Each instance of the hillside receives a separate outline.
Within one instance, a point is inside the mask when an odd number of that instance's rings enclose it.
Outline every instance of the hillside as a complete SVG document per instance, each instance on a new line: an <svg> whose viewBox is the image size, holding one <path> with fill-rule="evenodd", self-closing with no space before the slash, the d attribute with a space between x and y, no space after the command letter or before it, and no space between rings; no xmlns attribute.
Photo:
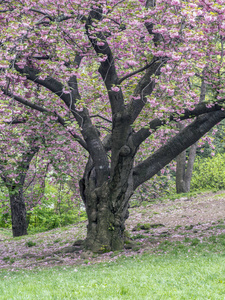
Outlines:
<svg viewBox="0 0 225 300"><path fill-rule="evenodd" d="M161 254L171 250L179 252L183 244L191 246L189 251L198 246L204 246L206 252L212 243L216 246L216 237L225 238L225 217L224 213L225 209L225 192L220 191L216 193L204 193L192 198L183 197L175 200L170 200L156 201L143 206L130 209L130 216L127 222L127 239L124 251L111 253L97 254L88 251L84 251L80 248L79 241L76 245L72 246L74 241L83 239L85 236L86 222L82 222L75 225L56 229L46 232L13 239L10 230L0 228L0 269L5 268L13 270L24 268L31 269L38 266L72 265L83 264L90 264L102 261L111 261L122 255L130 256L145 252ZM218 246L213 251L220 253L222 248Z"/></svg>

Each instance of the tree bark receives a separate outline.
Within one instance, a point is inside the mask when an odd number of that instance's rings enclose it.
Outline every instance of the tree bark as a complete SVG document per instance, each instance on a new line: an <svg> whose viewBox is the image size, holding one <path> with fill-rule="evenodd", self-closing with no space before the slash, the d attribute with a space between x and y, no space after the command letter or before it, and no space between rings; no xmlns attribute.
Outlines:
<svg viewBox="0 0 225 300"><path fill-rule="evenodd" d="M114 170L112 178L108 179L99 187L97 186L96 173L94 166L91 159L88 161L84 176L80 181L80 192L85 205L88 219L87 233L87 237L85 241L85 247L95 252L103 252L122 249L124 244L124 238L125 222L129 215L128 209L129 205L129 200L133 192L132 169L133 161L133 157L132 153L128 151L128 146L126 154L123 148L122 150ZM125 156L129 152L129 156Z"/></svg>
<svg viewBox="0 0 225 300"><path fill-rule="evenodd" d="M187 164L186 163L187 156L187 151L186 150L179 154L177 158L176 175L176 192L179 193L186 193L190 192L190 187L195 157L196 156L197 142L190 147L190 151Z"/></svg>
<svg viewBox="0 0 225 300"><path fill-rule="evenodd" d="M23 194L23 189L26 175L29 168L31 162L35 154L39 151L39 147L35 146L31 146L30 148L25 151L22 155L22 160L18 163L18 167L17 167L19 171L17 177L13 179L9 178L4 173L5 169L4 168L4 163L2 166L0 163L0 170L2 171L1 176L2 179L8 189L9 193L10 201L11 214L12 226L13 237L21 236L27 234L26 208L24 199Z"/></svg>
<svg viewBox="0 0 225 300"><path fill-rule="evenodd" d="M116 198L113 197L109 186L106 182L98 191L92 192L89 196L86 206L88 221L86 244L87 248L95 252L103 252L113 250L118 250L123 248L124 240L125 221L128 216L128 200L127 205L123 206L124 201L123 196L124 198L124 193L121 194L118 190L116 192L121 195ZM114 205L115 202L118 205Z"/></svg>
<svg viewBox="0 0 225 300"><path fill-rule="evenodd" d="M10 190L10 205L11 209L12 227L13 237L17 237L19 236L26 235L27 233L26 211L25 202L23 196L23 191L22 187L18 187L20 188L15 188Z"/></svg>

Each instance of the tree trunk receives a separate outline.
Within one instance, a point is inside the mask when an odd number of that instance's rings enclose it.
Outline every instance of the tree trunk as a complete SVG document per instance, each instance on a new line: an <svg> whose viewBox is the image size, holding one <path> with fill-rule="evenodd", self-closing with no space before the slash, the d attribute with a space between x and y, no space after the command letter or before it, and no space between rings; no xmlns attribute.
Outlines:
<svg viewBox="0 0 225 300"><path fill-rule="evenodd" d="M194 163L196 154L197 146L198 143L196 143L191 146L188 160L187 167L185 175L185 180L186 188L187 192L190 192L190 187L192 175Z"/></svg>
<svg viewBox="0 0 225 300"><path fill-rule="evenodd" d="M18 175L13 179L8 177L4 174L5 170L3 165L0 164L0 170L2 171L1 176L2 179L9 191L10 203L11 212L12 226L13 237L21 236L27 234L26 208L23 193L23 189L26 175L29 168L31 162L35 154L39 151L39 147L33 146L28 149L22 154L22 159L20 163L18 163Z"/></svg>
<svg viewBox="0 0 225 300"><path fill-rule="evenodd" d="M179 193L185 193L185 180L184 180L186 161L186 150L179 154L177 158L176 173L176 192Z"/></svg>
<svg viewBox="0 0 225 300"><path fill-rule="evenodd" d="M195 157L196 156L197 142L190 147L190 152L188 158L188 162L186 165L186 150L181 153L177 158L176 177L176 192L179 193L186 193L190 192L190 186Z"/></svg>
<svg viewBox="0 0 225 300"><path fill-rule="evenodd" d="M12 227L13 237L21 236L27 234L27 230L26 213L26 209L24 200L23 196L23 192L22 188L15 188L10 191L10 203L11 209Z"/></svg>
<svg viewBox="0 0 225 300"><path fill-rule="evenodd" d="M80 190L86 209L88 220L87 233L87 237L85 241L85 248L92 250L94 252L100 252L98 253L123 249L124 243L124 238L125 222L129 215L128 209L129 205L129 200L133 192L133 183L131 173L131 167L134 159L128 159L129 163L125 165L122 163L123 167L119 172L115 171L113 178L105 181L100 187L96 187L96 173L90 159L86 168L84 177L80 181ZM122 158L123 162L127 158ZM118 178L117 175L121 175Z"/></svg>
<svg viewBox="0 0 225 300"><path fill-rule="evenodd" d="M120 194L117 198L113 194L106 182L98 191L91 193L86 208L88 219L86 246L88 248L93 250L91 251L102 252L113 250L118 250L123 248L124 242L124 238L125 222L128 217L128 200L126 206L120 205L125 201L120 199L125 197L125 193Z"/></svg>

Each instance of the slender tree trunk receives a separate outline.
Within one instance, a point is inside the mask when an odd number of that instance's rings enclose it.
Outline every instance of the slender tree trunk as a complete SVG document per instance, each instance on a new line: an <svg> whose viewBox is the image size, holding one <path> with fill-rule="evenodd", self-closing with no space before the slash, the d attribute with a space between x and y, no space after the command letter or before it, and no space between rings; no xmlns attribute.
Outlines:
<svg viewBox="0 0 225 300"><path fill-rule="evenodd" d="M26 213L26 209L24 200L23 195L23 191L22 187L18 187L20 188L14 188L9 191L10 199L11 213L12 223L12 227L13 237L21 236L27 234L27 230Z"/></svg>
<svg viewBox="0 0 225 300"><path fill-rule="evenodd" d="M185 193L186 188L185 187L185 178L184 180L185 175L186 159L186 150L179 155L178 155L177 159L176 172L176 192L179 193Z"/></svg>
<svg viewBox="0 0 225 300"><path fill-rule="evenodd" d="M186 192L190 192L190 188L192 175L194 163L196 155L197 145L199 143L194 143L190 148L189 156L188 160L187 167L185 174L185 178Z"/></svg>
<svg viewBox="0 0 225 300"><path fill-rule="evenodd" d="M39 151L39 147L33 146L28 149L22 154L22 160L18 164L18 175L13 179L4 174L4 166L0 164L0 169L2 172L1 177L7 188L8 188L10 200L11 215L12 223L12 227L13 237L21 236L27 234L27 223L26 208L23 193L25 178L31 162L35 154Z"/></svg>
<svg viewBox="0 0 225 300"><path fill-rule="evenodd" d="M190 186L195 157L196 156L197 142L190 147L190 151L187 164L186 163L186 158L187 160L186 153L187 155L186 150L181 153L177 158L176 177L176 192L179 193L186 193L190 192Z"/></svg>
<svg viewBox="0 0 225 300"><path fill-rule="evenodd" d="M197 142L190 147L190 151L188 157L187 156L187 149L182 152L177 156L176 177L176 192L179 193L186 193L190 192L190 186L195 157L196 156ZM185 125L181 123L178 124L179 130L180 130L184 129ZM187 159L189 161L186 163Z"/></svg>

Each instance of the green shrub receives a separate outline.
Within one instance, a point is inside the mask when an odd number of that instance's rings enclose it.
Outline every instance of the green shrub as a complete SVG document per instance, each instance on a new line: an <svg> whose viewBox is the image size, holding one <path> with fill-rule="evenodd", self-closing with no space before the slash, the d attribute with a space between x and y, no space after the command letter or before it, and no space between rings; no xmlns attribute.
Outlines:
<svg viewBox="0 0 225 300"><path fill-rule="evenodd" d="M196 158L196 160L194 164L194 168L192 177L191 186L191 190L216 190L225 189L225 154L217 154L216 156L202 159L200 158Z"/></svg>
<svg viewBox="0 0 225 300"><path fill-rule="evenodd" d="M29 222L28 231L34 233L32 232L37 232L50 230L55 228L72 224L86 219L86 214L85 212L81 212L81 213L73 208L65 210L62 210L60 213L55 210L54 207L38 206L34 208L33 209L33 210L29 212Z"/></svg>
<svg viewBox="0 0 225 300"><path fill-rule="evenodd" d="M1 208L0 210L0 227L3 228L11 228L11 216L9 212L5 213L2 212L1 214Z"/></svg>
<svg viewBox="0 0 225 300"><path fill-rule="evenodd" d="M0 179L0 227L5 228L11 228L11 213L9 209L9 201L8 192L7 188L3 185L2 181Z"/></svg>

